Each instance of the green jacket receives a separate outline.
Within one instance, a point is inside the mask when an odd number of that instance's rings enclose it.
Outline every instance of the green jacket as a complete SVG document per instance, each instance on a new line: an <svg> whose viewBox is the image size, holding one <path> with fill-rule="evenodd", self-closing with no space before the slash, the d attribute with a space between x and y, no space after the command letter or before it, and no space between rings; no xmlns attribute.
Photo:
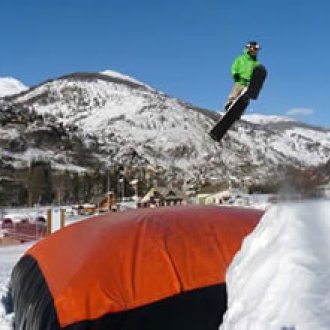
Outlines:
<svg viewBox="0 0 330 330"><path fill-rule="evenodd" d="M237 83L244 86L248 86L254 67L258 65L259 63L257 59L252 56L248 54L247 49L244 49L244 50L243 54L237 57L233 63L231 67L231 74L235 81ZM239 74L239 80L235 79L235 75Z"/></svg>

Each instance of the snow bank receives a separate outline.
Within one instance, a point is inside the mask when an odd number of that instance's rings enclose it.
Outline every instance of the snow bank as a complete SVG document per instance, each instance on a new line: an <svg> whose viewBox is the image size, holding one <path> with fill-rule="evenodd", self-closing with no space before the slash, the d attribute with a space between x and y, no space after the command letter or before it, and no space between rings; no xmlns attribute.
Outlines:
<svg viewBox="0 0 330 330"><path fill-rule="evenodd" d="M228 309L221 330L265 330L281 330L317 330L330 329L330 205L330 201L316 201L275 206L268 210L255 230L245 240L240 251L235 257L227 273L228 297Z"/></svg>

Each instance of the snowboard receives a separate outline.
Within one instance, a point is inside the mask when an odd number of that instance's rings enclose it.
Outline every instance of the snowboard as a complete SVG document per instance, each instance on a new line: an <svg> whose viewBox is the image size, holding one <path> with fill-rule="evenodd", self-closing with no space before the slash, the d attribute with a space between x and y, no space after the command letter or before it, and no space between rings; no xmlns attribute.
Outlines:
<svg viewBox="0 0 330 330"><path fill-rule="evenodd" d="M259 64L254 68L247 91L247 94L249 98L255 100L257 99L267 75L267 71L265 67L263 65Z"/></svg>
<svg viewBox="0 0 330 330"><path fill-rule="evenodd" d="M222 117L215 125L209 133L212 139L219 142L236 120L240 119L243 113L249 104L250 99L256 100L258 96L262 87L267 74L266 68L262 65L259 65L254 68L251 78L250 83L246 89L242 91L240 95L230 106L226 112Z"/></svg>
<svg viewBox="0 0 330 330"><path fill-rule="evenodd" d="M244 93L239 96L230 106L226 113L222 117L216 124L208 134L216 141L220 141L235 121L239 119L247 107L249 103L249 98L247 95L247 90L245 90Z"/></svg>

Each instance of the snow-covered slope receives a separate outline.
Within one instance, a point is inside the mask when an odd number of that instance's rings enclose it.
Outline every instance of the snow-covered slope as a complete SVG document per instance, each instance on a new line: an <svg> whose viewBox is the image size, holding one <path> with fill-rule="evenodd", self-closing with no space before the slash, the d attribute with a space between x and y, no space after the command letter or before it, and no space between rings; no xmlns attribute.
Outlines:
<svg viewBox="0 0 330 330"><path fill-rule="evenodd" d="M309 126L292 120L261 116L257 118L245 117L235 124L220 144L213 141L208 134L218 115L207 110L198 108L169 96L135 79L119 73L108 70L100 73L77 73L50 80L11 98L12 104L32 107L39 115L50 116L57 122L61 122L64 127L75 126L79 129L79 133L86 143L92 142L95 146L94 151L102 162L109 164L113 162L133 165L150 164L178 176L186 178L218 180L234 176L250 175L263 176L276 172L278 164L303 167L325 163L330 155L330 131Z"/></svg>
<svg viewBox="0 0 330 330"><path fill-rule="evenodd" d="M0 97L17 94L28 89L28 87L26 86L21 82L16 79L9 77L0 77Z"/></svg>

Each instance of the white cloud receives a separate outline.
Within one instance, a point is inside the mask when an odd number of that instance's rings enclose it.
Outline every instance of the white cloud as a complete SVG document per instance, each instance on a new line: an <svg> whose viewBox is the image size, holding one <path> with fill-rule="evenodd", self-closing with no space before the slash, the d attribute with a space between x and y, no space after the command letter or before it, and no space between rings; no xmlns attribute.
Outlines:
<svg viewBox="0 0 330 330"><path fill-rule="evenodd" d="M302 115L307 116L311 115L315 112L314 111L313 109L305 108L292 108L294 109L290 109L287 113L287 115L292 116Z"/></svg>

